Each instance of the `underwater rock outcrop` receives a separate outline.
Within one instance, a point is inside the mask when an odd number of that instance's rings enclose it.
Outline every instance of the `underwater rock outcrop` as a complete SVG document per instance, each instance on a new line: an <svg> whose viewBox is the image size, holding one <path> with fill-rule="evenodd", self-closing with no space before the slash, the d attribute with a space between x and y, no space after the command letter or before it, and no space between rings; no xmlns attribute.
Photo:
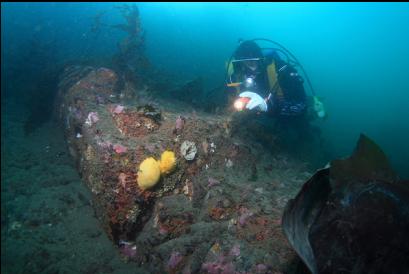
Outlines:
<svg viewBox="0 0 409 274"><path fill-rule="evenodd" d="M378 146L365 135L361 135L356 148L352 156L346 159L335 160L330 163L330 167L320 170L308 180L294 200L290 200L286 208L282 219L284 232L292 245L312 273L408 273L409 269L408 255L409 251L409 182L400 180L392 170L386 156Z"/></svg>
<svg viewBox="0 0 409 274"><path fill-rule="evenodd" d="M84 182L93 194L93 206L100 223L126 260L132 260L145 267L151 273L212 273L218 269L240 273L269 273L293 270L291 262L297 258L281 230L281 215L286 201L295 194L299 187L310 175L305 164L277 154L267 153L263 147L250 139L240 139L233 135L230 124L231 117L196 112L187 105L172 105L160 98L153 99L146 95L146 89L139 90L129 82L118 86L120 76L111 69L75 66L67 68L61 76L57 99L56 111L64 128L68 146ZM138 172L152 172L146 176L150 188L140 187L138 183ZM187 140L196 145L194 150L181 150L182 143ZM138 170L142 162L150 157L156 163ZM194 156L185 158L183 152ZM159 167L163 172L159 177Z"/></svg>

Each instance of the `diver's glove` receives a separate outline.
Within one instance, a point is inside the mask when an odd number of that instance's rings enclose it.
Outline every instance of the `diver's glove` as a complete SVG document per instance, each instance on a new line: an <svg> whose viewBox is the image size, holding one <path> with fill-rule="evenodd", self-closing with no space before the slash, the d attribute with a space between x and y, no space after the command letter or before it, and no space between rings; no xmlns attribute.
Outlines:
<svg viewBox="0 0 409 274"><path fill-rule="evenodd" d="M324 106L324 105L319 99L317 96L314 96L313 99L314 103L313 107L316 114L319 118L325 118L326 116L326 112Z"/></svg>
<svg viewBox="0 0 409 274"><path fill-rule="evenodd" d="M253 110L251 109L255 109L261 111L266 112L268 108L266 101L259 95L256 93L247 91L239 94L239 97L245 97L250 98L250 100L246 105L246 109Z"/></svg>

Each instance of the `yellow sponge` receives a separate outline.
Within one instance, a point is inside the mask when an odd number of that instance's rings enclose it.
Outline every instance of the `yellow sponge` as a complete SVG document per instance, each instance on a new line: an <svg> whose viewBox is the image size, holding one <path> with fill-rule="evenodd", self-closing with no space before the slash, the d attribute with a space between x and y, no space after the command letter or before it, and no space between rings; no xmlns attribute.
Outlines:
<svg viewBox="0 0 409 274"><path fill-rule="evenodd" d="M137 175L137 182L139 186L142 190L148 189L154 186L159 181L160 175L160 168L159 164L154 158L150 157L146 159L140 164L140 166Z"/></svg>
<svg viewBox="0 0 409 274"><path fill-rule="evenodd" d="M174 152L170 151L164 151L161 156L161 160L157 162L159 162L160 170L162 174L169 174L175 168L176 164L176 158Z"/></svg>

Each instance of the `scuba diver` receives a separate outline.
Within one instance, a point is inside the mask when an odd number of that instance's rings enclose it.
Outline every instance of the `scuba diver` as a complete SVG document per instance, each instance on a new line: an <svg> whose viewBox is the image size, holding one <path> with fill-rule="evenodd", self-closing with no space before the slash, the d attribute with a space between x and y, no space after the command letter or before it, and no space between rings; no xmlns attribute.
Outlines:
<svg viewBox="0 0 409 274"><path fill-rule="evenodd" d="M255 39L251 40L241 41L239 45L233 54L228 63L226 74L226 79L228 90L233 91L238 98L234 101L234 107L237 111L248 110L255 110L258 112L264 112L276 118L276 125L280 131L296 131L297 138L304 137L303 139L310 137L312 132L309 121L317 117L322 118L326 117L324 106L315 95L309 80L303 68L295 57L286 49L276 42L266 39ZM306 78L313 94L312 98L307 96L304 87L304 79L298 73L296 67L300 67ZM265 41L274 44L274 48L261 48L255 41Z"/></svg>

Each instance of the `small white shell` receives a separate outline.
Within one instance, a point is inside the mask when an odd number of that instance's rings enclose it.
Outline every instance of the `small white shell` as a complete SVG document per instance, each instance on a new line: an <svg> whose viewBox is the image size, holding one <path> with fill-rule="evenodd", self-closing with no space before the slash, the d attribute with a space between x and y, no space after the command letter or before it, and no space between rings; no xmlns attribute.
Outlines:
<svg viewBox="0 0 409 274"><path fill-rule="evenodd" d="M189 161L194 159L197 152L197 149L195 143L190 141L184 141L182 144L180 149L181 153L185 159Z"/></svg>

